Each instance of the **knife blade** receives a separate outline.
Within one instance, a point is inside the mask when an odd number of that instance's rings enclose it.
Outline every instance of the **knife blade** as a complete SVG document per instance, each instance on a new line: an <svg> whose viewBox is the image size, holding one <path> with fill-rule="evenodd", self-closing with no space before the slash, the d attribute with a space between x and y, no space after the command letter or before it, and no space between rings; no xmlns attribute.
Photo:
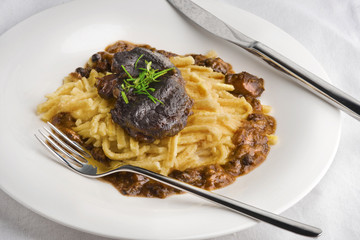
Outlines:
<svg viewBox="0 0 360 240"><path fill-rule="evenodd" d="M360 121L360 101L347 94L289 59L262 43L247 36L221 20L212 14L191 1L189 0L167 0L172 6L189 19L201 27L213 34L244 49L250 53L260 58L274 68L287 74L292 80L330 104Z"/></svg>

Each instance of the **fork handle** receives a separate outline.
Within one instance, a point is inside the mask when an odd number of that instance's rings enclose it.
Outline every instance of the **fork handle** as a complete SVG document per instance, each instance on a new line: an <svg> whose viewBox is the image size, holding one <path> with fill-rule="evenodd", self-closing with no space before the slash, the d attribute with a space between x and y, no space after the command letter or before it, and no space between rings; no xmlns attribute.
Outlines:
<svg viewBox="0 0 360 240"><path fill-rule="evenodd" d="M242 214L253 219L262 221L273 225L278 227L301 235L309 237L318 237L322 233L321 229L308 225L289 219L255 207L230 198L205 190L180 181L166 176L161 175L145 169L134 166L129 165L125 165L114 171L127 171L140 174L180 190L185 191L212 202Z"/></svg>

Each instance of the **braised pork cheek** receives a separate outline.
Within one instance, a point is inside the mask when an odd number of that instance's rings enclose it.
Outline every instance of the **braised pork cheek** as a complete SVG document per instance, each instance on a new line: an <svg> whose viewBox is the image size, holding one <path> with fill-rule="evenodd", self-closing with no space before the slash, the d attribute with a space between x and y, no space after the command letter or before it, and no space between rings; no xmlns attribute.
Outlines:
<svg viewBox="0 0 360 240"><path fill-rule="evenodd" d="M185 82L181 75L180 71L172 64L168 58L161 54L144 48L134 48L133 50L114 53L111 69L115 76L107 76L100 80L97 84L99 95L107 99L113 97L117 98L115 106L111 111L113 121L121 126L129 135L142 142L153 142L154 140L175 135L186 126L188 116L190 115L193 102L187 94L185 90ZM128 74L135 78L139 76L142 67L146 69L148 62L151 62L151 68L161 70L173 68L164 75L158 78L159 81L151 83L150 87L156 89L151 95L160 101L154 102L147 96L143 94L138 94L131 90L125 93L129 103L126 103L121 95L123 81L129 77Z"/></svg>

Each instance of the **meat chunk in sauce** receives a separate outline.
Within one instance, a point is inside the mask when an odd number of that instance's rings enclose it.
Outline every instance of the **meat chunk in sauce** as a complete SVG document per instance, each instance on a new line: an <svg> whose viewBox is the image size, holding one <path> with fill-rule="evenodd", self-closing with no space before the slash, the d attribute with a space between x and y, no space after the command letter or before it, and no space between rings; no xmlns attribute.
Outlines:
<svg viewBox="0 0 360 240"><path fill-rule="evenodd" d="M274 134L276 127L276 122L274 118L268 115L260 113L254 113L249 115L245 122L243 120L243 126L238 129L233 138L233 141L236 146L232 157L233 159L226 164L224 166L228 173L234 176L244 174L250 171L256 166L263 162L266 158L269 152L270 148L268 144L268 140L267 135Z"/></svg>
<svg viewBox="0 0 360 240"><path fill-rule="evenodd" d="M215 164L194 168L190 168L183 171L175 170L171 172L170 176L179 180L201 188L211 190L223 187L228 185L234 181L234 177L226 172L222 166Z"/></svg>
<svg viewBox="0 0 360 240"><path fill-rule="evenodd" d="M112 174L104 177L105 180L111 182L123 195L134 196L155 197L160 198L164 198L172 194L181 192L178 190L138 174L127 172L121 172L119 173Z"/></svg>
<svg viewBox="0 0 360 240"><path fill-rule="evenodd" d="M118 84L118 78L116 74L109 74L111 75L107 75L99 79L98 80L96 84L99 96L105 99L111 99L118 95L116 87Z"/></svg>
<svg viewBox="0 0 360 240"><path fill-rule="evenodd" d="M108 158L105 154L102 148L100 147L93 147L90 149L90 153L93 157L95 159L106 166L110 166L111 159Z"/></svg>
<svg viewBox="0 0 360 240"><path fill-rule="evenodd" d="M193 54L189 56L191 56L194 58L195 62L196 65L208 67L212 68L215 72L219 72L224 74L224 75L228 73L233 73L233 71L232 66L228 63L222 60L221 58L217 57L213 58L209 57L199 54Z"/></svg>
<svg viewBox="0 0 360 240"><path fill-rule="evenodd" d="M111 71L112 60L114 55L107 52L101 51L103 52L99 52L92 55L91 60L92 64L91 68L97 70L95 71L105 73Z"/></svg>
<svg viewBox="0 0 360 240"><path fill-rule="evenodd" d="M66 112L62 112L57 114L49 121L60 130L68 137L73 140L81 144L84 144L80 135L73 130L72 129L75 125L75 120L71 115L71 114Z"/></svg>
<svg viewBox="0 0 360 240"><path fill-rule="evenodd" d="M235 89L233 93L238 95L247 96L254 98L259 97L262 93L264 90L264 80L246 72L240 72L242 73L232 74L227 74L225 77L225 83L233 85Z"/></svg>

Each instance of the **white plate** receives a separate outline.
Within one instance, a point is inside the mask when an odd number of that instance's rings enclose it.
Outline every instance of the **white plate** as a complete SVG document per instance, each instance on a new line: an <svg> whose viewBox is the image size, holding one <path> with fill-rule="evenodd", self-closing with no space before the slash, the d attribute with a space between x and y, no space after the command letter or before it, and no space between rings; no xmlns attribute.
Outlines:
<svg viewBox="0 0 360 240"><path fill-rule="evenodd" d="M74 1L48 10L27 19L0 37L0 59L1 73L0 106L1 110L0 127L1 136L0 153L0 187L15 199L34 211L59 223L84 231L104 236L132 239L189 239L213 237L242 230L254 224L252 220L206 202L188 194L170 197L164 200L124 197L108 184L79 176L56 163L37 142L33 135L42 124L35 112L36 106L44 100L44 95L53 91L61 84L62 78L77 67L82 66L90 55L119 39L140 43L147 43L157 48L181 54L190 53L204 53L213 49L226 61L231 62L237 71L245 70L265 79L266 91L262 98L263 103L273 106L273 115L277 118L279 142L272 150L267 160L250 174L239 178L234 184L217 192L273 212L279 213L293 205L310 191L325 173L331 163L338 144L340 129L340 112L290 81L284 76L240 49L209 34L184 19L165 1L128 0L86 1ZM274 26L244 11L213 1L197 0L198 3L248 35L254 37L279 51L304 67L326 79L326 74L310 54L296 41Z"/></svg>

